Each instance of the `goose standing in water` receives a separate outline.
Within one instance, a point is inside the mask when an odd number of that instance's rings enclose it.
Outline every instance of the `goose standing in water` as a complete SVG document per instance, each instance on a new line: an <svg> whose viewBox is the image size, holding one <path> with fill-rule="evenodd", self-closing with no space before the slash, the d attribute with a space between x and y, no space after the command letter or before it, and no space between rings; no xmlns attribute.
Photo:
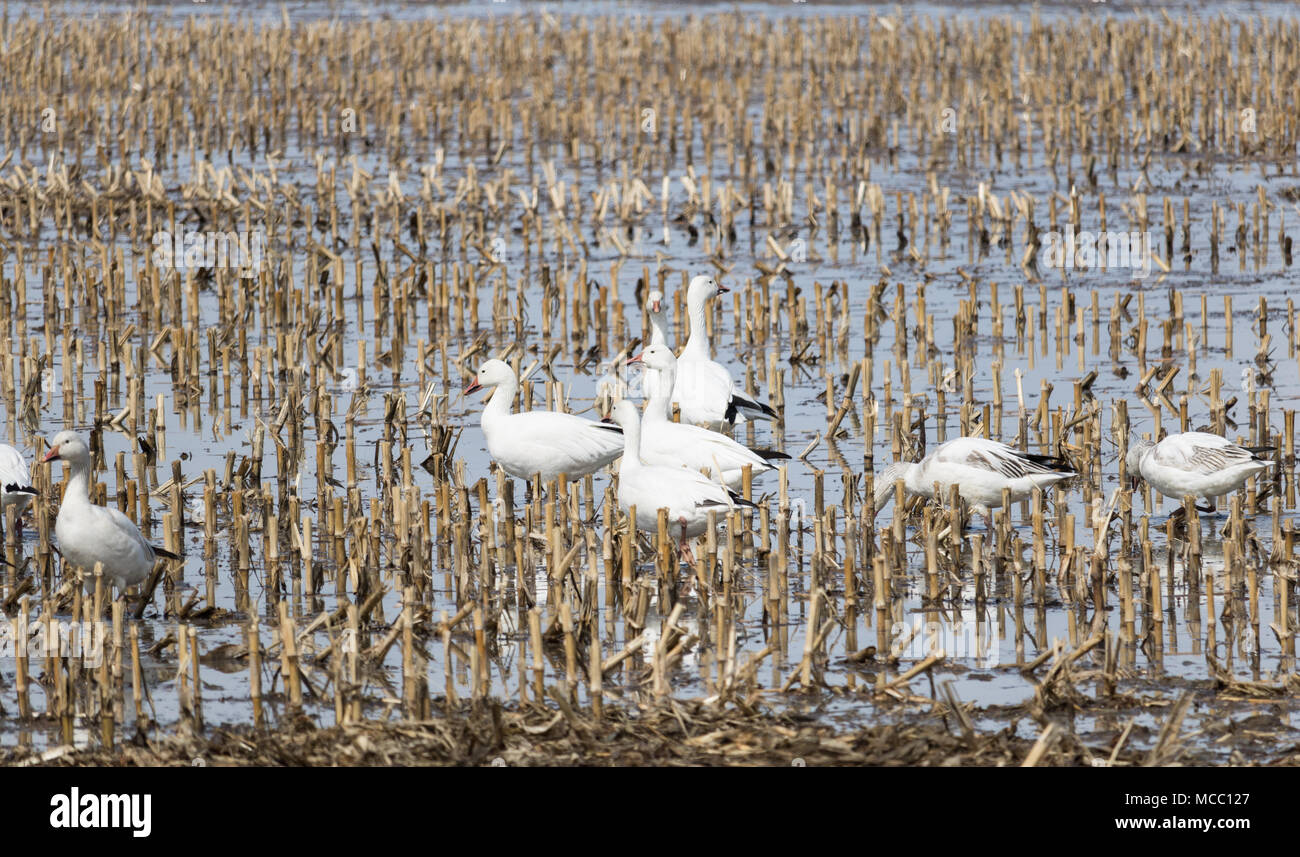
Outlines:
<svg viewBox="0 0 1300 857"><path fill-rule="evenodd" d="M1147 440L1132 441L1127 454L1125 467L1134 488L1139 478L1144 479L1162 495L1181 502L1185 496L1210 499L1212 506L1202 511L1214 511L1214 500L1243 486L1249 478L1263 471L1273 463L1260 454L1272 451L1273 447L1245 447L1231 442L1219 435L1203 432L1188 432L1169 435L1157 443Z"/></svg>
<svg viewBox="0 0 1300 857"><path fill-rule="evenodd" d="M908 496L922 496L942 502L947 499L951 486L956 486L961 500L974 512L983 516L990 531L992 527L990 510L1001 506L1004 489L1009 490L1012 503L1028 498L1036 487L1044 489L1076 474L1065 459L1020 451L1003 443L984 438L965 436L943 443L918 463L898 462L890 464L875 482L875 506L877 515L894 495L896 481L902 479ZM934 484L938 482L939 494L935 495Z"/></svg>
<svg viewBox="0 0 1300 857"><path fill-rule="evenodd" d="M678 537L681 555L693 566L696 560L686 540L702 534L707 530L710 509L722 515L739 505L757 508L754 504L739 497L723 486L698 472L678 466L666 466L645 463L640 456L641 420L635 405L625 398L614 405L612 419L622 428L625 448L619 468L617 497L620 508L626 511L636 506L636 528L656 532L658 525L658 509L667 508L670 532Z"/></svg>
<svg viewBox="0 0 1300 857"><path fill-rule="evenodd" d="M519 384L514 370L503 361L492 358L481 365L474 380L464 391L467 395L481 389L496 388L482 412L481 425L490 455L509 476L529 480L537 473L545 484L565 473L571 482L596 472L611 463L623 453L623 439L617 426L599 423L569 414L543 410L512 413L512 407Z"/></svg>
<svg viewBox="0 0 1300 857"><path fill-rule="evenodd" d="M85 442L73 431L63 431L55 436L43 462L61 460L70 464L70 475L55 523L55 536L65 561L89 574L97 562L102 564L104 574L124 593L127 588L148 579L158 557L181 559L178 555L151 545L132 521L120 510L93 504L89 497L90 452Z"/></svg>
<svg viewBox="0 0 1300 857"><path fill-rule="evenodd" d="M679 406L682 421L719 430L725 430L747 419L774 419L778 415L769 405L757 401L738 391L729 369L712 359L706 328L706 305L709 299L727 290L706 274L693 277L688 287L687 297L690 331L687 343L678 357L678 368L672 401Z"/></svg>
<svg viewBox="0 0 1300 857"><path fill-rule="evenodd" d="M628 360L628 365L643 364L646 368L644 385L649 391L649 399L642 421L640 452L642 460L648 464L686 467L720 479L731 489L738 489L743 481L743 467L750 465L754 476L776 468L772 460L790 458L786 453L752 450L726 435L699 426L672 422L671 417L670 391L675 383L677 360L665 344L650 345L640 354Z"/></svg>

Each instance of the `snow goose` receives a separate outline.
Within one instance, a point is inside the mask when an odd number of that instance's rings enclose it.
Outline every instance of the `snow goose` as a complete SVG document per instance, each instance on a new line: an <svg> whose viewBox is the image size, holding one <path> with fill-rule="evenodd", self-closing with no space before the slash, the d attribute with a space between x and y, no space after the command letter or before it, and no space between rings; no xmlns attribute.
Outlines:
<svg viewBox="0 0 1300 857"><path fill-rule="evenodd" d="M672 402L678 405L684 422L722 429L749 419L774 419L778 414L768 405L757 401L737 391L730 370L711 358L706 328L706 305L709 299L728 289L719 285L712 276L700 275L692 278L687 291L687 303L689 318L689 338L678 359L678 369Z"/></svg>
<svg viewBox="0 0 1300 857"><path fill-rule="evenodd" d="M1147 440L1138 440L1131 443L1126 460L1126 468L1135 488L1139 477L1145 480L1161 494L1181 502L1184 496L1203 497L1211 500L1210 512L1214 509L1214 500L1239 488L1252 476L1265 470L1272 462L1259 454L1272 451L1272 447L1243 447L1215 434L1203 432L1187 432L1169 435L1157 443Z"/></svg>
<svg viewBox="0 0 1300 857"><path fill-rule="evenodd" d="M545 484L565 473L571 482L597 471L614 461L623 452L623 439L617 426L594 422L570 414L541 410L512 414L512 407L519 385L515 371L503 361L492 358L481 365L474 380L464 392L469 394L481 389L495 388L482 413L481 424L489 453L508 475L527 480L538 474Z"/></svg>
<svg viewBox="0 0 1300 857"><path fill-rule="evenodd" d="M147 579L158 557L181 559L178 555L150 545L135 524L118 509L94 505L89 498L90 453L85 442L73 431L63 431L55 436L43 462L61 460L70 464L70 475L55 523L55 536L65 561L89 574L93 572L96 562L101 563L105 574L122 591Z"/></svg>
<svg viewBox="0 0 1300 857"><path fill-rule="evenodd" d="M669 391L675 383L677 360L665 344L651 346L627 361L629 365L642 364L646 369L649 400L644 414L640 448L641 459L648 464L686 467L720 479L731 489L739 488L743 480L743 468L750 464L754 474L774 469L773 459L789 459L788 455L780 452L752 450L723 434L698 426L672 422Z"/></svg>
<svg viewBox="0 0 1300 857"><path fill-rule="evenodd" d="M991 529L990 510L1001 506L1003 490L1008 488L1012 502L1026 499L1035 488L1044 488L1076 474L1065 459L1019 451L1003 443L979 437L960 437L942 444L921 461L916 463L898 462L889 465L875 483L875 507L878 514L894 495L896 480L903 480L906 493L911 496L922 496L942 502L947 499L951 487L956 485L960 499L985 518L987 526ZM934 484L939 484L939 494L935 495Z"/></svg>
<svg viewBox="0 0 1300 857"><path fill-rule="evenodd" d="M657 530L659 508L667 509L669 525L678 537L682 556L693 566L695 557L686 541L705 532L710 509L723 514L738 505L756 507L753 503L736 496L724 487L698 472L677 466L646 464L641 457L641 421L635 405L625 398L614 405L612 419L622 428L625 448L618 472L618 503L624 511L636 506L636 527L653 532Z"/></svg>
<svg viewBox="0 0 1300 857"><path fill-rule="evenodd" d="M22 528L22 515L37 492L33 486L28 465L22 454L11 445L0 444L0 514L11 507L16 507L16 528L21 536Z"/></svg>

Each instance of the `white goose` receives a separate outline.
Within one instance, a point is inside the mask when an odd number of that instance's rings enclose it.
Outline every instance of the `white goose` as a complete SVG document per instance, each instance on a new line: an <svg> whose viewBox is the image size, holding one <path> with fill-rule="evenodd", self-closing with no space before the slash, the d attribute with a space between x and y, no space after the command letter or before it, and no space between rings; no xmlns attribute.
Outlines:
<svg viewBox="0 0 1300 857"><path fill-rule="evenodd" d="M1231 442L1219 435L1203 432L1188 432L1169 435L1158 443L1143 439L1132 442L1127 454L1126 467L1134 488L1139 477L1144 479L1162 495L1180 501L1186 496L1203 497L1211 500L1210 512L1214 509L1214 500L1239 488L1252 476L1263 471L1273 463L1259 454L1272 451L1273 447L1245 447Z"/></svg>
<svg viewBox="0 0 1300 857"><path fill-rule="evenodd" d="M731 489L739 488L743 480L743 467L750 465L754 474L774 469L772 459L788 459L789 455L780 452L752 450L723 434L698 426L672 422L669 392L675 383L677 360L666 345L657 343L627 361L628 365L644 364L649 400L644 414L640 447L641 459L648 464L686 467L720 479Z"/></svg>
<svg viewBox="0 0 1300 857"><path fill-rule="evenodd" d="M22 531L22 515L37 492L32 483L29 467L23 455L15 447L5 444L0 444L0 514L12 506L16 507L16 528L20 536Z"/></svg>
<svg viewBox="0 0 1300 857"><path fill-rule="evenodd" d="M1057 482L1075 475L1068 462L1061 458L1024 452L990 439L963 436L942 444L918 463L896 462L889 465L875 482L875 507L878 514L894 495L896 480L903 480L906 494L943 501L947 499L951 486L957 486L960 499L985 518L987 527L991 530L990 509L1001 507L1003 489L1009 489L1012 502L1026 499L1035 488L1046 488ZM933 488L937 481L940 492L937 496Z"/></svg>
<svg viewBox="0 0 1300 857"><path fill-rule="evenodd" d="M510 411L519 385L515 371L503 361L493 358L480 366L475 379L464 392L469 394L481 389L496 388L482 412L481 426L487 441L488 451L508 475L529 480L537 473L545 484L565 473L571 482L597 471L614 461L623 452L623 439L617 426L594 422L570 414L541 410L515 414Z"/></svg>
<svg viewBox="0 0 1300 857"><path fill-rule="evenodd" d="M679 406L682 421L724 430L747 419L773 419L778 415L770 406L750 398L737 390L729 369L712 359L706 329L706 305L709 299L728 289L719 285L712 276L698 275L691 280L686 294L690 329L688 341L678 358L678 371L672 401Z"/></svg>
<svg viewBox="0 0 1300 857"><path fill-rule="evenodd" d="M181 559L178 555L149 544L135 524L118 509L94 505L89 498L90 453L84 441L73 431L62 431L54 437L43 462L62 460L70 465L70 475L55 523L55 533L59 548L66 562L91 574L97 561L102 564L104 573L122 591L147 579L158 557Z"/></svg>
<svg viewBox="0 0 1300 857"><path fill-rule="evenodd" d="M693 565L694 557L686 540L706 532L709 510L715 510L721 515L738 505L756 507L753 503L738 497L719 484L698 472L681 467L646 464L640 456L641 421L635 405L625 398L614 405L612 418L622 428L625 450L619 468L617 501L624 511L636 506L636 527L651 531L657 531L659 508L667 508L669 525L678 537L682 556Z"/></svg>

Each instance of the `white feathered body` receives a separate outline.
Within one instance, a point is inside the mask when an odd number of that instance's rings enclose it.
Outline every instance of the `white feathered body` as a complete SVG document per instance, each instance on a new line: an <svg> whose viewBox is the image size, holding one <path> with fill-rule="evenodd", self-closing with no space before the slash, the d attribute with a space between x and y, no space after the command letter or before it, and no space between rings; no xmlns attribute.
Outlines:
<svg viewBox="0 0 1300 857"><path fill-rule="evenodd" d="M1035 488L1045 489L1074 474L1054 459L1022 452L1002 443L979 437L960 437L942 444L918 463L901 466L897 474L903 478L907 493L946 502L952 487L956 485L960 499L978 512L986 514L989 509L1001 507L1005 489L1014 503L1030 496ZM882 501L887 502L889 486L893 480L887 480L877 488ZM878 500L878 510L884 504Z"/></svg>
<svg viewBox="0 0 1300 857"><path fill-rule="evenodd" d="M616 460L622 453L623 437L615 428L568 414L548 411L532 411L516 414L495 412L490 403L483 413L482 425L490 455L511 476L527 479L538 473L544 483L566 474L571 481L596 472Z"/></svg>
<svg viewBox="0 0 1300 857"><path fill-rule="evenodd" d="M749 464L754 475L773 469L773 465L757 453L724 434L695 425L672 422L668 416L667 397L658 390L675 382L675 361L669 359L663 369L646 367L645 375L653 392L647 405L641 428L640 449L641 459L648 464L689 468L721 480L731 489L738 489L743 481L743 468ZM661 345L664 353L671 359L671 352Z"/></svg>
<svg viewBox="0 0 1300 857"><path fill-rule="evenodd" d="M86 501L69 503L66 498L56 519L55 534L59 548L65 560L91 574L97 561L103 564L104 572L122 589L143 582L151 572L156 559L155 553L132 521L118 509L94 505Z"/></svg>
<svg viewBox="0 0 1300 857"><path fill-rule="evenodd" d="M666 508L671 535L683 540L700 535L707 529L710 510L714 510L720 520L735 504L727 488L698 472L678 466L646 464L640 453L642 433L640 416L630 401L624 400L615 404L615 418L623 428L625 450L619 469L617 498L620 508L626 512L632 507L636 507L636 524L638 528L653 531L657 529L658 509Z"/></svg>
<svg viewBox="0 0 1300 857"><path fill-rule="evenodd" d="M725 488L702 474L678 467L643 464L636 468L621 468L618 486L618 503L623 512L635 505L637 528L650 531L657 530L658 508L666 508L670 533L676 537L694 538L706 532L710 508L716 512L716 520L723 521L732 504Z"/></svg>
<svg viewBox="0 0 1300 857"><path fill-rule="evenodd" d="M1168 436L1158 443L1146 449L1140 458L1139 474L1154 488L1164 496L1180 500L1185 496L1216 498L1237 490L1252 476L1265 470L1270 463L1256 456L1253 452L1218 435L1202 432L1187 432Z"/></svg>

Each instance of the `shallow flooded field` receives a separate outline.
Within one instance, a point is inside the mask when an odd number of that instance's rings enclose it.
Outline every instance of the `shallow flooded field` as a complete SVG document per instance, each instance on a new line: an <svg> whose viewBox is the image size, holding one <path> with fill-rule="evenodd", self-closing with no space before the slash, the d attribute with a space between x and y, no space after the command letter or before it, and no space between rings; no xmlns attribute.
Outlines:
<svg viewBox="0 0 1300 857"><path fill-rule="evenodd" d="M235 761L323 761L317 746L279 757L247 749L273 735L336 726L349 743L379 723L440 720L504 704L512 719L492 750L511 764L547 759L518 745L556 717L577 735L678 709L682 733L770 729L785 736L750 761L812 758L830 740L826 761L1007 763L1276 762L1295 746L1297 364L1292 236L1300 215L1295 88L1300 26L1282 4L1242 4L1208 18L1191 8L948 6L757 4L682 12L661 5L378 7L309 3L237 13L180 6L12 6L0 24L0 341L3 436L27 456L37 497L20 533L9 511L0 581L0 758L110 761L133 736ZM687 340L686 283L703 273L730 289L708 308L714 358L781 417L738 426L735 438L791 457L746 487L757 508L726 514L683 564L668 532L630 535L611 469L568 485L529 486L493 467L479 422L485 398L461 393L482 361L501 357L525 378L519 404L600 419L619 396L642 400L641 373L624 365L649 335L642 305L653 288L665 293L673 346ZM914 500L875 511L876 476L963 434L1067 459L1078 476L984 519ZM126 600L81 586L53 539L65 468L37 462L65 427L90 440L98 502L122 509L154 544L185 554ZM1122 454L1138 438L1197 428L1272 450L1267 469L1210 513L1121 481ZM447 726L425 726L438 762L487 763ZM666 761L658 750L623 749L605 762ZM894 757L882 748L898 740L937 748ZM584 761L581 740L555 761Z"/></svg>

